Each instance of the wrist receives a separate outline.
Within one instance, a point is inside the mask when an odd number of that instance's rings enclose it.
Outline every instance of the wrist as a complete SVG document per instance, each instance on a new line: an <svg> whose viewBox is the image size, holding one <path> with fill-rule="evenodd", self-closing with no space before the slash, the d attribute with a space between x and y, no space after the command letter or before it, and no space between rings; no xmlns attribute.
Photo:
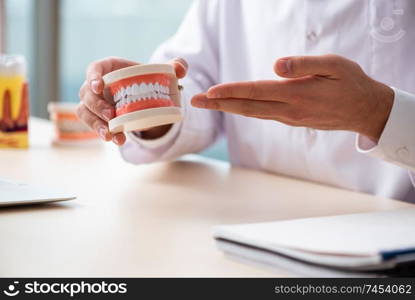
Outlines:
<svg viewBox="0 0 415 300"><path fill-rule="evenodd" d="M377 143L384 129L388 119L393 106L394 98L394 93L393 89L386 85L379 82L375 82L375 84L373 96L373 100L375 104L374 108L364 122L365 126L358 132L363 135L364 135L373 141Z"/></svg>

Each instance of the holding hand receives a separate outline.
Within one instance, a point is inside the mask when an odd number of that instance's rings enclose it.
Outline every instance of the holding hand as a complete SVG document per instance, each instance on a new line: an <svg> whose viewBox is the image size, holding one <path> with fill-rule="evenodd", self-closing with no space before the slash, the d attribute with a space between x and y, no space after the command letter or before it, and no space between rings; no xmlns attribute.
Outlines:
<svg viewBox="0 0 415 300"><path fill-rule="evenodd" d="M211 87L207 93L194 96L191 104L196 107L238 114L245 116L278 121L293 126L301 126L326 130L345 130L357 132L377 141L382 133L393 104L394 93L391 88L372 79L364 73L358 64L345 58L335 55L288 57L277 60L274 69L278 75L290 79L282 80L268 80L226 83Z"/></svg>
<svg viewBox="0 0 415 300"><path fill-rule="evenodd" d="M88 68L85 81L80 89L79 96L81 101L77 108L77 114L80 119L99 134L101 138L107 141L112 140L116 145L123 145L126 139L124 133L110 134L108 127L108 121L115 117L115 111L114 102L107 101L103 96L104 84L102 77L106 74L113 71L138 64L137 62L131 61L122 58L110 57L91 63ZM187 69L187 63L182 59L178 59L171 61L178 78L182 78L186 75ZM153 138L163 135L167 131L169 127L163 126L147 130L146 137Z"/></svg>

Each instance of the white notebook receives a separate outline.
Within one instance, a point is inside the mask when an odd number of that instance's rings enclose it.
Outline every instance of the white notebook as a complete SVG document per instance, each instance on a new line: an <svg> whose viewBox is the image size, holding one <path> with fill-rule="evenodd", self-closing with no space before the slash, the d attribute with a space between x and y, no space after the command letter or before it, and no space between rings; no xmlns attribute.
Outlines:
<svg viewBox="0 0 415 300"><path fill-rule="evenodd" d="M7 206L24 205L41 203L50 202L71 200L77 198L74 194L48 187L33 185L22 183L9 181L4 179L0 178L0 206Z"/></svg>
<svg viewBox="0 0 415 300"><path fill-rule="evenodd" d="M230 252L245 248L249 248L266 251L314 264L350 270L370 270L389 269L403 262L415 261L415 208L389 211L292 220L263 223L215 226L213 230L214 237L222 243L232 243L239 247L221 247L222 250ZM255 259L251 255L250 259Z"/></svg>

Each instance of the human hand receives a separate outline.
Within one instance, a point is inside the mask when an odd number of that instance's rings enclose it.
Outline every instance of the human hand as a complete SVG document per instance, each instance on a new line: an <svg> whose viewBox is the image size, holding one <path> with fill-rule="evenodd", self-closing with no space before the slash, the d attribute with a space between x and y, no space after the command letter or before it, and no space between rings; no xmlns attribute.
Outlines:
<svg viewBox="0 0 415 300"><path fill-rule="evenodd" d="M275 72L280 76L289 79L281 80L267 80L227 83L214 86L209 89L207 93L195 95L192 100L192 105L196 107L238 114L245 116L278 121L293 126L301 126L326 130L345 130L357 132L370 138L375 141L379 139L390 113L393 104L394 94L393 90L389 87L372 79L364 73L358 64L343 57L335 55L324 55L320 56L305 56L281 58L274 65Z"/></svg>
<svg viewBox="0 0 415 300"><path fill-rule="evenodd" d="M112 140L116 144L120 146L124 144L126 139L124 133L111 134L108 128L108 121L115 117L115 110L114 103L106 100L103 95L104 85L102 77L106 74L115 70L139 64L139 63L121 58L115 57L109 57L94 62L89 65L86 72L86 79L80 89L79 94L81 101L77 108L77 114L80 119L91 128L96 131L103 140L108 141ZM187 69L187 62L180 58L176 58L170 62L174 67L177 78L182 78L186 75ZM159 126L145 131L145 137L153 137L157 135L162 135L170 128L165 126Z"/></svg>

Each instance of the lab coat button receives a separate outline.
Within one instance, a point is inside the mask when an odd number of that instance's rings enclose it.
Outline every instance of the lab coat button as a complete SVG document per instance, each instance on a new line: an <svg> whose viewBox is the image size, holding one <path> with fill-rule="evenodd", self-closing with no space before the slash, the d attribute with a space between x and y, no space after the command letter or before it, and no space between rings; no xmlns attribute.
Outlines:
<svg viewBox="0 0 415 300"><path fill-rule="evenodd" d="M317 35L315 31L309 31L306 36L308 40L313 41L313 40L317 39Z"/></svg>
<svg viewBox="0 0 415 300"><path fill-rule="evenodd" d="M315 137L316 135L317 134L315 129L311 128L307 128L307 132L310 137Z"/></svg>
<svg viewBox="0 0 415 300"><path fill-rule="evenodd" d="M402 159L407 159L409 155L409 151L407 147L402 147L398 149L397 148L396 152L399 158Z"/></svg>

